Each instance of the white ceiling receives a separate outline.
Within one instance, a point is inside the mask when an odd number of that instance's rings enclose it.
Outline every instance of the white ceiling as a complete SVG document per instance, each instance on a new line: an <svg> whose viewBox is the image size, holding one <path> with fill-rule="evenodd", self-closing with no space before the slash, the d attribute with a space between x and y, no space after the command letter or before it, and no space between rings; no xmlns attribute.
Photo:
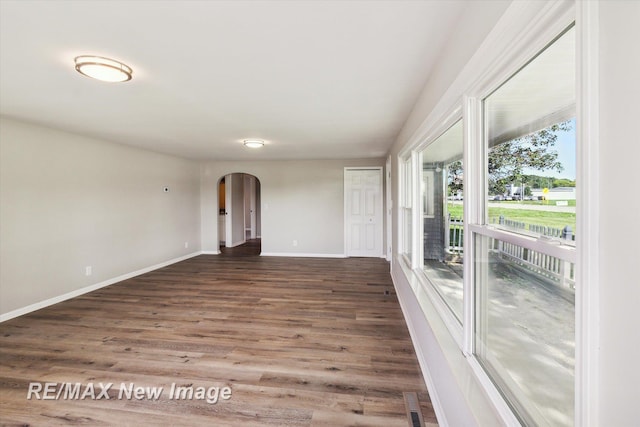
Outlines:
<svg viewBox="0 0 640 427"><path fill-rule="evenodd" d="M464 0L390 1L59 1L1 0L0 5L0 114L98 138L195 159L323 159L385 156L407 117L464 5ZM75 72L73 57L84 54L95 54L120 60L134 68L134 79L126 83L100 83ZM258 151L242 147L242 139L263 138L267 145Z"/></svg>

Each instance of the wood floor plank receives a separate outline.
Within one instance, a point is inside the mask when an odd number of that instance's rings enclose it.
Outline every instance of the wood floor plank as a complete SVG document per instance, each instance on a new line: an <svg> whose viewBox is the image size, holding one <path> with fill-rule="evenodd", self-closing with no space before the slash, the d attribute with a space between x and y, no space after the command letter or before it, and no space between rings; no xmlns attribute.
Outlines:
<svg viewBox="0 0 640 427"><path fill-rule="evenodd" d="M425 421L433 426L437 423L384 259L362 258L332 259L257 257L253 243L218 256L199 256L110 286L0 324L0 422L4 425L161 425L274 426L408 425L402 392L417 391ZM105 399L27 399L30 383L81 384L113 383ZM169 393L172 385L191 390L230 387L231 399L208 403L204 398L176 398ZM157 399L121 396L131 384L144 388L163 388Z"/></svg>

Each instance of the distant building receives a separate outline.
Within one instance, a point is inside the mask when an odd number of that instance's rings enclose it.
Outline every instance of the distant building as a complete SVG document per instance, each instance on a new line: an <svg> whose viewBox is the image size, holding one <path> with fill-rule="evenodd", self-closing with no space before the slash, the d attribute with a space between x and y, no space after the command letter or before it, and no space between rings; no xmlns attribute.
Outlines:
<svg viewBox="0 0 640 427"><path fill-rule="evenodd" d="M545 196L547 200L576 200L576 191L575 187L558 187L556 188L549 188L547 195L544 194L543 189L535 188L530 189L534 198Z"/></svg>

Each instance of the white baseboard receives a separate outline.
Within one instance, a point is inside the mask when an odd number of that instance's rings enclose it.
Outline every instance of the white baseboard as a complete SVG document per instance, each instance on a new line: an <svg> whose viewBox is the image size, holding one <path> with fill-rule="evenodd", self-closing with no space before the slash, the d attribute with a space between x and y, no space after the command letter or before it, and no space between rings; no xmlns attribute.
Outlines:
<svg viewBox="0 0 640 427"><path fill-rule="evenodd" d="M205 255L218 255L222 252L218 251L201 251L200 254Z"/></svg>
<svg viewBox="0 0 640 427"><path fill-rule="evenodd" d="M110 279L91 285L54 297L17 309L11 311L0 315L0 322L2 322L46 307L93 291L140 275L193 257L200 255L200 251L176 258L151 266Z"/></svg>
<svg viewBox="0 0 640 427"><path fill-rule="evenodd" d="M315 253L291 253L269 252L263 252L259 255L263 256L284 257L303 257L326 258L346 258L346 254L337 254Z"/></svg>

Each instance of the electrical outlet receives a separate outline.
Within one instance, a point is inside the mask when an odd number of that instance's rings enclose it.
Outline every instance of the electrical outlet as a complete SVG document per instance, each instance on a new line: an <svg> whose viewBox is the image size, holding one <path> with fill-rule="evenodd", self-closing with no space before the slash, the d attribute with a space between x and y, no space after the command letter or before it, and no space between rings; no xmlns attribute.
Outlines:
<svg viewBox="0 0 640 427"><path fill-rule="evenodd" d="M92 274L92 266L86 266L85 269L85 275L87 276L91 276Z"/></svg>
<svg viewBox="0 0 640 427"><path fill-rule="evenodd" d="M185 248L188 248L188 242L185 242L184 245Z"/></svg>
<svg viewBox="0 0 640 427"><path fill-rule="evenodd" d="M297 240L293 240L293 245L294 247L298 246L298 242Z"/></svg>

